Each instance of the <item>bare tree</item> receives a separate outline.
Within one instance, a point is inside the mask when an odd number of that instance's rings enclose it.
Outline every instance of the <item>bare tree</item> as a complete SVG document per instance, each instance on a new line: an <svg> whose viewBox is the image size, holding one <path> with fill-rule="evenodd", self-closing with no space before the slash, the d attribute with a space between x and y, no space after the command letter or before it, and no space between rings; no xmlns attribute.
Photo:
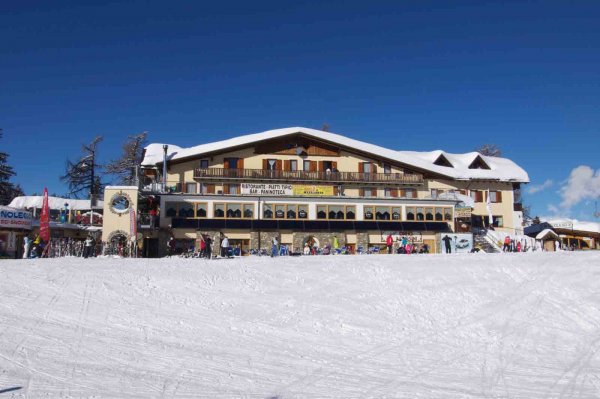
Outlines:
<svg viewBox="0 0 600 399"><path fill-rule="evenodd" d="M476 149L476 151L483 155L487 156L496 157L500 157L502 156L502 152L499 147L495 144L483 144L482 146Z"/></svg>
<svg viewBox="0 0 600 399"><path fill-rule="evenodd" d="M101 192L103 185L100 176L96 173L102 166L96 163L97 147L104 137L97 135L90 144L82 146L82 156L78 161L72 162L67 159L66 167L66 171L65 175L61 176L61 181L66 182L70 190L69 194L78 199L82 195L89 195L92 205L95 205L96 200Z"/></svg>
<svg viewBox="0 0 600 399"><path fill-rule="evenodd" d="M144 132L136 135L130 135L123 146L123 152L120 158L111 161L105 168L105 173L117 176L120 184L129 185L137 185L138 181L138 169L141 162L142 161L143 151L146 144L147 132Z"/></svg>

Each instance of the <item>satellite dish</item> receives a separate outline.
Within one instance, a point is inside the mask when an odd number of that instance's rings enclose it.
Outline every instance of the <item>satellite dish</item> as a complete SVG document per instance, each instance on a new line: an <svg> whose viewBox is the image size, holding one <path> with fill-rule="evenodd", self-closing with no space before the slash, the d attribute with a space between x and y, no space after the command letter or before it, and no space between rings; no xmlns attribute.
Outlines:
<svg viewBox="0 0 600 399"><path fill-rule="evenodd" d="M304 148L303 147L297 146L295 152L296 150L296 154L298 155L300 155L304 152Z"/></svg>

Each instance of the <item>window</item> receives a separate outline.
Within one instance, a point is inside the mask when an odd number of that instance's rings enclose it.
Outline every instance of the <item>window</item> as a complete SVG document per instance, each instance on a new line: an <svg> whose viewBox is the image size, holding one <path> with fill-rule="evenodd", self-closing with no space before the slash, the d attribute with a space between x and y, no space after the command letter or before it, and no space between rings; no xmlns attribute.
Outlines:
<svg viewBox="0 0 600 399"><path fill-rule="evenodd" d="M214 194L215 192L215 185L213 184L200 184L200 193L203 194Z"/></svg>
<svg viewBox="0 0 600 399"><path fill-rule="evenodd" d="M207 204L205 203L197 203L196 206L196 217L199 218L206 218L207 216Z"/></svg>
<svg viewBox="0 0 600 399"><path fill-rule="evenodd" d="M407 188L402 190L401 191L401 196L404 198L417 198L417 192L415 188Z"/></svg>
<svg viewBox="0 0 600 399"><path fill-rule="evenodd" d="M428 221L433 221L434 219L434 213L433 208L427 207L429 208L425 208L425 220Z"/></svg>
<svg viewBox="0 0 600 399"><path fill-rule="evenodd" d="M215 203L214 206L214 217L217 218L224 218L225 216L225 205L222 203Z"/></svg>
<svg viewBox="0 0 600 399"><path fill-rule="evenodd" d="M323 161L323 171L325 171L329 170L330 172L333 171L333 165L332 161Z"/></svg>
<svg viewBox="0 0 600 399"><path fill-rule="evenodd" d="M224 168L227 169L238 169L239 167L239 158L224 158Z"/></svg>
<svg viewBox="0 0 600 399"><path fill-rule="evenodd" d="M492 216L493 220L493 223L494 227L503 227L503 216Z"/></svg>
<svg viewBox="0 0 600 399"><path fill-rule="evenodd" d="M417 207L416 210L416 220L419 221L424 221L425 219L424 208L420 207Z"/></svg>
<svg viewBox="0 0 600 399"><path fill-rule="evenodd" d="M192 204L190 203L179 203L178 206L178 214L177 212L178 217L183 218L193 218L194 216L194 208Z"/></svg>
<svg viewBox="0 0 600 399"><path fill-rule="evenodd" d="M377 189L375 188L362 188L364 189L360 189L362 196L368 198L373 197L377 197Z"/></svg>
<svg viewBox="0 0 600 399"><path fill-rule="evenodd" d="M471 190L470 193L471 198L475 201L473 202L477 202L479 203L484 202L483 197L483 191L473 190Z"/></svg>
<svg viewBox="0 0 600 399"><path fill-rule="evenodd" d="M391 216L389 211L389 207L376 207L375 210L375 214L376 220L390 220Z"/></svg>
<svg viewBox="0 0 600 399"><path fill-rule="evenodd" d="M195 194L197 193L197 183L186 183L186 193L190 193Z"/></svg>
<svg viewBox="0 0 600 399"><path fill-rule="evenodd" d="M176 217L177 213L177 207L176 203L172 202L166 202L165 207L166 211L165 213L166 217Z"/></svg>
<svg viewBox="0 0 600 399"><path fill-rule="evenodd" d="M290 171L297 171L298 169L298 161L296 160L291 160L290 162L289 160L290 167Z"/></svg>
<svg viewBox="0 0 600 399"><path fill-rule="evenodd" d="M373 220L374 216L373 209L373 207L369 207L365 206L364 209L364 219L367 220Z"/></svg>
<svg viewBox="0 0 600 399"><path fill-rule="evenodd" d="M363 166L363 172L366 173L373 173L374 167L373 169L373 164L368 162L366 162L362 164Z"/></svg>
<svg viewBox="0 0 600 399"><path fill-rule="evenodd" d="M287 211L286 214L286 218L289 219L296 219L297 217L296 207L294 206L289 206Z"/></svg>
<svg viewBox="0 0 600 399"><path fill-rule="evenodd" d="M200 160L200 168L203 169L208 169L209 165L209 160L207 159L204 159Z"/></svg>
<svg viewBox="0 0 600 399"><path fill-rule="evenodd" d="M298 205L298 218L301 219L307 219L308 217L308 205Z"/></svg>
<svg viewBox="0 0 600 399"><path fill-rule="evenodd" d="M442 221L444 220L443 211L442 213L442 208L435 208L435 221Z"/></svg>
<svg viewBox="0 0 600 399"><path fill-rule="evenodd" d="M326 219L327 217L327 206L322 205L318 205L317 208L317 219Z"/></svg>
<svg viewBox="0 0 600 399"><path fill-rule="evenodd" d="M355 206L346 206L346 219L349 220L353 220L355 219L356 209L355 211Z"/></svg>
<svg viewBox="0 0 600 399"><path fill-rule="evenodd" d="M407 207L406 210L406 219L410 221L414 221L415 219L415 208L413 207Z"/></svg>
<svg viewBox="0 0 600 399"><path fill-rule="evenodd" d="M392 207L392 220L396 221L400 221L401 219L401 208L399 207Z"/></svg>
<svg viewBox="0 0 600 399"><path fill-rule="evenodd" d="M214 217L217 218L240 219L243 218L252 218L254 214L254 204L227 203L214 203Z"/></svg>
<svg viewBox="0 0 600 399"><path fill-rule="evenodd" d="M306 171L310 171L311 169L311 161L307 160L304 160L303 163L303 170Z"/></svg>
<svg viewBox="0 0 600 399"><path fill-rule="evenodd" d="M384 174L391 174L391 165L388 164L384 164Z"/></svg>
<svg viewBox="0 0 600 399"><path fill-rule="evenodd" d="M452 221L452 208L444 208L444 220L447 221Z"/></svg>
<svg viewBox="0 0 600 399"><path fill-rule="evenodd" d="M443 190L439 189L431 189L431 198L435 199L439 197L438 196L444 192Z"/></svg>
<svg viewBox="0 0 600 399"><path fill-rule="evenodd" d="M284 205L277 204L276 206L275 204L275 218L277 219L281 219L285 218L285 210L286 206Z"/></svg>
<svg viewBox="0 0 600 399"><path fill-rule="evenodd" d="M276 170L276 167L277 163L276 159L267 159L266 166L267 166L267 170Z"/></svg>
<svg viewBox="0 0 600 399"><path fill-rule="evenodd" d="M240 193L240 185L238 184L227 184L224 188L226 194L235 195L241 194Z"/></svg>
<svg viewBox="0 0 600 399"><path fill-rule="evenodd" d="M502 202L502 196L500 191L491 191L489 192L490 198L490 202L493 203L498 203Z"/></svg>
<svg viewBox="0 0 600 399"><path fill-rule="evenodd" d="M328 213L329 219L338 219L343 220L345 217L344 207L342 206L331 206L331 204L328 208Z"/></svg>
<svg viewBox="0 0 600 399"><path fill-rule="evenodd" d="M385 188L384 191L384 196L386 197L390 197L394 196L392 194L392 189L390 188Z"/></svg>
<svg viewBox="0 0 600 399"><path fill-rule="evenodd" d="M274 207L270 204L264 204L263 207L263 217L266 219L272 219L274 215L273 208Z"/></svg>

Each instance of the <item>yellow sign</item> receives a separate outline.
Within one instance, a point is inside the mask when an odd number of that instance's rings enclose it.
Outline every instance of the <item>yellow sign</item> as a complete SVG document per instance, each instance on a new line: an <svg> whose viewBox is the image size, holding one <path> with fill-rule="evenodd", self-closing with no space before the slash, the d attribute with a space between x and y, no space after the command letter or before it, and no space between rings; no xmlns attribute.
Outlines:
<svg viewBox="0 0 600 399"><path fill-rule="evenodd" d="M333 186L306 185L293 185L293 195L298 196L333 196L334 194Z"/></svg>

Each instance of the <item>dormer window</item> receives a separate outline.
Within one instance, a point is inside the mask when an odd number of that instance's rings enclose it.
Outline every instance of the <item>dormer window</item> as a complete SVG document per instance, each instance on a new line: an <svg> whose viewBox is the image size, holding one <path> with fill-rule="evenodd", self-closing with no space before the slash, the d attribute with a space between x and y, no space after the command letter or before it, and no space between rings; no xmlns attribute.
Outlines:
<svg viewBox="0 0 600 399"><path fill-rule="evenodd" d="M469 166L469 169L484 169L489 170L491 169L487 163L480 157L482 156L477 156Z"/></svg>
<svg viewBox="0 0 600 399"><path fill-rule="evenodd" d="M439 166L448 167L454 167L442 153L435 161L434 164Z"/></svg>

